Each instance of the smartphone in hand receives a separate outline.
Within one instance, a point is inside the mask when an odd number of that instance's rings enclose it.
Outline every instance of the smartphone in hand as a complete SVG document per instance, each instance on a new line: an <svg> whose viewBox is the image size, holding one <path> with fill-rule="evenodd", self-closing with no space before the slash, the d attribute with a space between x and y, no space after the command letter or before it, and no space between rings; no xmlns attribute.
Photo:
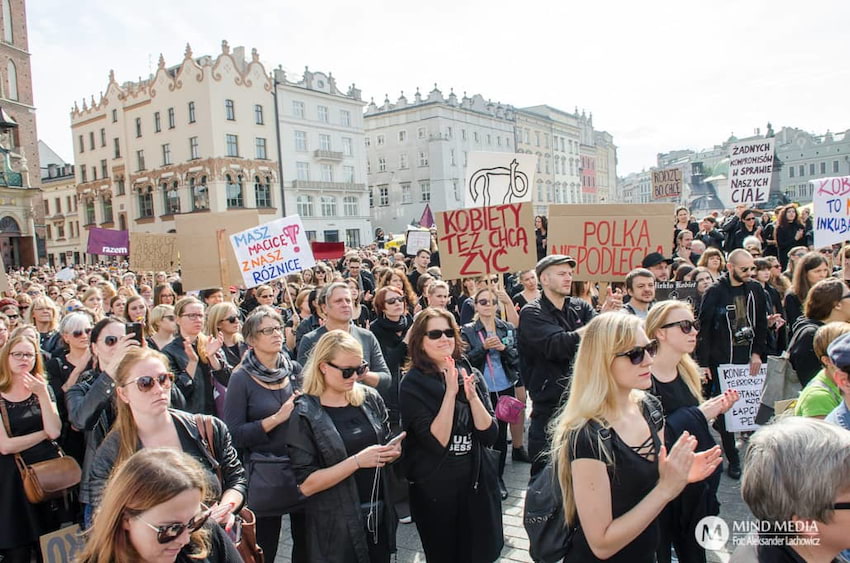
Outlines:
<svg viewBox="0 0 850 563"><path fill-rule="evenodd" d="M126 334L133 334L132 338L137 341L141 346L142 340L143 335L142 324L137 322L131 323L126 323Z"/></svg>

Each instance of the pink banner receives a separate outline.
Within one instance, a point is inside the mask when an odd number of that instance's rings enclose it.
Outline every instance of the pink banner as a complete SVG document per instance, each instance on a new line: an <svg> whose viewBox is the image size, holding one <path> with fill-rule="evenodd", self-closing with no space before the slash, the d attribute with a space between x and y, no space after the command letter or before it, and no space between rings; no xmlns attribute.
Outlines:
<svg viewBox="0 0 850 563"><path fill-rule="evenodd" d="M87 247L87 253L98 255L129 255L129 235L128 231L124 231L96 228L89 228L89 235Z"/></svg>

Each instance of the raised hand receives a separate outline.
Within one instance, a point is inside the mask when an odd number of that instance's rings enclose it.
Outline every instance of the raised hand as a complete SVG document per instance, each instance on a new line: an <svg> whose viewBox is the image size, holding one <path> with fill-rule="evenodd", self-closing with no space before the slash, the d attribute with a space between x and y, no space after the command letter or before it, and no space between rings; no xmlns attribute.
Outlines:
<svg viewBox="0 0 850 563"><path fill-rule="evenodd" d="M694 454L693 459L693 463L691 464L687 479L687 483L694 483L702 481L708 478L717 468L722 462L721 450L719 446L715 446L708 450Z"/></svg>
<svg viewBox="0 0 850 563"><path fill-rule="evenodd" d="M659 453L658 462L659 479L658 486L663 488L669 498L675 498L684 488L688 484L688 480L694 460L694 453L697 443L696 439L687 432L684 432L670 450L669 456L663 444Z"/></svg>
<svg viewBox="0 0 850 563"><path fill-rule="evenodd" d="M456 396L459 390L458 375L454 359L450 357L446 357L447 369L443 370L446 387L446 392Z"/></svg>

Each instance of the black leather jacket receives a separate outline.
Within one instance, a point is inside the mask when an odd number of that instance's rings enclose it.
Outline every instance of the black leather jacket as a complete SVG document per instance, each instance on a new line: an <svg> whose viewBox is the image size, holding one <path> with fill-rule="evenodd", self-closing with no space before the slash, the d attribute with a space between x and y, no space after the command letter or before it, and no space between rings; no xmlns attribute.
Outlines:
<svg viewBox="0 0 850 563"><path fill-rule="evenodd" d="M168 357L171 371L175 374L175 384L185 398L186 404L185 410L190 413L215 414L215 400L213 394L214 389L212 378L215 377L220 383L226 387L229 380L231 369L224 357L224 353L220 349L217 353L221 366L221 370L213 370L210 364L199 361L192 377L186 370L188 360L184 348L184 340L183 336L178 336L163 349L162 353ZM197 339L193 345L197 355Z"/></svg>
<svg viewBox="0 0 850 563"><path fill-rule="evenodd" d="M338 545L342 538L347 538L353 546L357 557L357 563L370 563L364 520L360 508L360 500L353 475L334 486L308 497L305 507L306 517L307 557L310 562L333 563L352 563L344 560L344 551ZM315 471L333 466L349 457L342 439L329 415L324 410L317 396L303 395L296 400L296 405L290 419L288 442L290 458L297 482L301 484ZM361 408L374 428L381 443L386 443L390 435L387 412L382 399L373 388L364 387L366 398ZM381 483L383 491L384 511L379 521L386 529L391 551L395 552L395 540L398 521L392 501L386 475L381 475Z"/></svg>
<svg viewBox="0 0 850 563"><path fill-rule="evenodd" d="M213 431L214 449L219 459L213 458L201 439L194 415L183 411L168 409L179 434L188 434L190 442L186 443L180 436L184 452L192 456L207 470L209 483L208 490L212 491L211 498L220 499L222 490L236 490L245 498L247 490L247 479L244 469L232 444L229 431L223 421L213 417ZM110 432L97 450L91 466L89 482L89 502L95 508L99 505L106 482L113 469L119 448L119 437L117 432ZM216 469L220 469L223 486L219 484ZM137 449L144 448L140 441ZM240 507L235 507L232 512L236 513Z"/></svg>

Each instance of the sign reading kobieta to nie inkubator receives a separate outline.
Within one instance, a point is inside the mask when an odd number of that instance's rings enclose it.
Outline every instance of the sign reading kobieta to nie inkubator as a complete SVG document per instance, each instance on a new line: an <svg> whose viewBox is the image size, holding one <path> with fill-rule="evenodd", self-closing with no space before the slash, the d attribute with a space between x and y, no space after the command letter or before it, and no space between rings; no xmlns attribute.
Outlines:
<svg viewBox="0 0 850 563"><path fill-rule="evenodd" d="M767 374L767 365L762 365L757 375L750 375L750 365L723 364L718 366L717 371L721 392L732 389L739 392L739 400L733 404L732 408L724 414L726 425L726 430L730 432L756 431L760 427L755 421L761 401L761 393Z"/></svg>
<svg viewBox="0 0 850 563"><path fill-rule="evenodd" d="M536 249L531 203L511 203L487 207L451 210L437 213L436 218L442 272L444 279L455 279L534 268L536 262Z"/></svg>
<svg viewBox="0 0 850 563"><path fill-rule="evenodd" d="M567 254L578 262L572 277L578 281L621 281L632 269L640 267L643 259L648 254L654 252L664 253L671 243L671 228L675 207L670 203L657 203L636 205L616 204L550 205L547 239L547 254Z"/></svg>
<svg viewBox="0 0 850 563"><path fill-rule="evenodd" d="M291 215L230 235L231 243L246 286L250 288L311 267L315 265L315 260L299 215Z"/></svg>
<svg viewBox="0 0 850 563"><path fill-rule="evenodd" d="M850 176L841 177L823 178L810 181L812 187L814 211L814 246L819 247L824 247L850 239Z"/></svg>
<svg viewBox="0 0 850 563"><path fill-rule="evenodd" d="M728 186L728 205L761 203L767 201L769 193L774 161L774 138L759 138L730 145L730 156Z"/></svg>

